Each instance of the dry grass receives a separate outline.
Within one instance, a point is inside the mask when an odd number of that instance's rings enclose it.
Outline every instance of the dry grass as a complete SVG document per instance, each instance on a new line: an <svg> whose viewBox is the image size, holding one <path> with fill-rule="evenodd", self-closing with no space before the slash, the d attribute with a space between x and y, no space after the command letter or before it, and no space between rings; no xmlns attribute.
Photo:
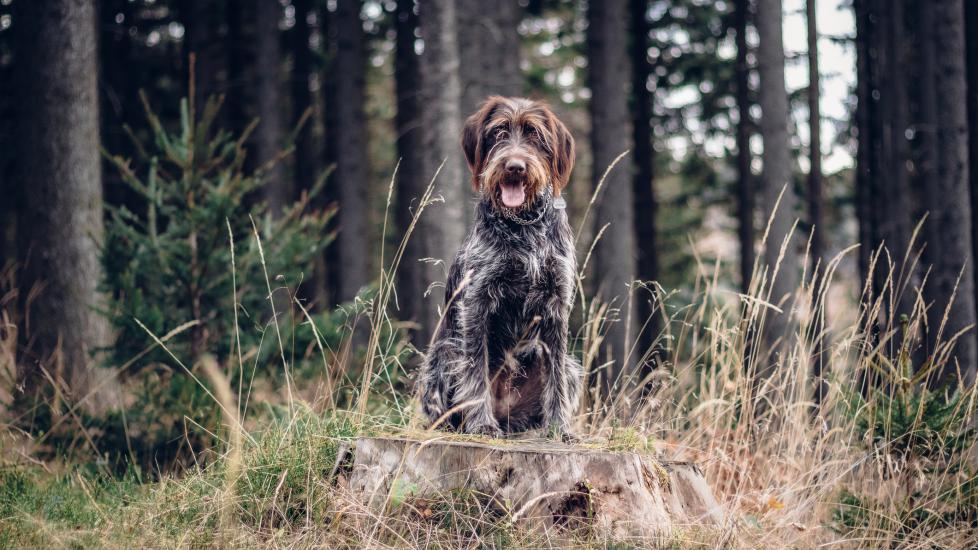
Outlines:
<svg viewBox="0 0 978 550"><path fill-rule="evenodd" d="M921 395L929 370L916 380L909 364L916 332L925 320L925 308L916 288L878 253L879 268L889 274L883 296L871 296L868 284L860 301L830 318L848 320L827 325L823 355L828 394L820 404L813 401L817 381L811 377L818 319L836 282L838 267L853 251L849 248L822 268L818 286L806 283L791 297L769 296L775 273L758 266L749 294L740 294L722 287L720 266L703 264L685 297L636 283L630 301L654 296L663 331L652 350L633 350L629 363L636 366L655 356L659 368L640 381L639 367L619 373L611 397L589 393L574 426L589 444L624 451L654 452L699 462L727 516L726 524L715 528L690 526L657 540L617 541L625 545L683 548L813 548L825 545L855 547L966 548L978 541L974 515L950 515L947 521L918 521L919 511L978 510L974 457L974 437L948 462L931 462L923 452L892 453L895 446L927 428L922 417L906 431L873 438L860 418L902 396ZM292 379L286 346L279 338L280 356L287 373L285 391L269 391L266 399L283 405L277 419L238 417L251 388L234 389L224 376L242 365L196 365L187 369L209 380L224 416L223 426L208 426L222 441L207 465L152 483L87 475L73 468L27 465L25 457L0 454L5 464L0 470L0 545L195 547L199 546L303 548L312 547L605 547L609 542L592 532L551 532L526 528L472 493L437 495L423 501L393 498L400 504L382 512L364 507L337 488L330 477L340 445L362 434L388 430L423 438L435 435L423 429L413 399L398 390L390 372L404 371L391 308L394 276L404 250L403 241L377 278L379 290L356 309L368 318L370 338L359 380L344 377L353 360L349 351L325 349L318 333L316 350L324 367L316 383ZM587 299L583 272L574 319L577 349L589 373L605 376L602 335L619 308ZM772 315L791 315L791 329L772 350L757 343ZM886 311L890 294L912 294L917 307L903 323ZM12 367L12 329L2 329L0 369ZM974 417L976 389L963 388L962 415ZM957 334L929 354L939 362L948 358ZM871 392L862 386L871 374L883 379L884 392ZM431 184L418 214L438 201ZM310 324L308 312L297 302L296 322ZM646 320L622 319L643 331L654 325ZM861 522L846 524L839 510L860 516ZM852 411L853 396L864 396L859 411ZM945 433L935 439L949 444L953 434ZM344 411L330 406L345 401Z"/></svg>

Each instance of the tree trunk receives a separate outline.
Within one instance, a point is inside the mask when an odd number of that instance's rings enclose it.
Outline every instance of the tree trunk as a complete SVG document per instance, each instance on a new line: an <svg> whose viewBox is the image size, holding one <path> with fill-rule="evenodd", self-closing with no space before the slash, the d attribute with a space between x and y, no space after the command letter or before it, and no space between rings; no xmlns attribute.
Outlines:
<svg viewBox="0 0 978 550"><path fill-rule="evenodd" d="M402 236L410 225L428 181L422 169L423 153L421 148L422 132L420 122L421 111L420 96L421 79L419 61L415 48L418 20L413 0L397 0L396 21L395 79L397 99L396 129L397 133L397 148L400 161L397 185L396 223ZM406 321L426 321L424 310L426 302L423 298L425 287L422 264L416 260L423 257L422 236L416 235L408 240L403 259L398 267L397 278L399 317ZM416 348L425 349L427 342L425 330L413 330L411 334Z"/></svg>
<svg viewBox="0 0 978 550"><path fill-rule="evenodd" d="M336 92L340 103L336 106L336 125L333 129L336 146L336 168L332 178L339 200L338 267L339 271L335 297L338 302L351 301L361 288L368 283L367 268L367 253L369 242L367 234L367 215L365 189L367 184L366 123L364 112L366 57L365 43L360 13L362 4L361 0L338 0L336 14L336 56L332 78L336 79Z"/></svg>
<svg viewBox="0 0 978 550"><path fill-rule="evenodd" d="M818 58L818 38L816 0L807 0L806 5L808 49L809 81L808 89L810 169L809 170L807 192L809 221L812 228L810 251L813 281L811 338L813 346L813 376L816 386L816 402L821 403L829 389L823 378L825 345L823 332L826 326L827 304L819 298L827 297L827 293L823 293L821 288L825 280L824 275L827 263L824 247L824 229L822 211L823 200L822 181L820 90L820 80Z"/></svg>
<svg viewBox="0 0 978 550"><path fill-rule="evenodd" d="M404 258L409 262L416 262L424 258L441 259L441 264L423 263L422 283L426 286L432 282L443 281L447 276L447 270L463 239L465 228L466 210L469 204L463 157L459 144L461 132L460 88L456 3L449 0L427 0L419 4L419 17L421 33L425 46L421 62L424 96L421 116L424 152L423 181L431 178L444 161L444 165L435 183L435 196L442 196L445 202L428 205L420 220L413 237L420 240L423 256ZM426 343L439 320L436 308L444 300L441 292L433 292L425 298L426 302L418 318L421 325L420 333Z"/></svg>
<svg viewBox="0 0 978 550"><path fill-rule="evenodd" d="M99 52L100 134L101 146L112 154L124 154L131 149L131 140L125 129L126 124L131 128L139 128L146 118L138 93L143 83L132 69L135 62L133 55L134 39L128 32L136 12L135 5L127 0L103 0L98 3L99 15ZM145 199L124 182L122 175L112 167L110 161L103 159L103 199L105 203L114 206L122 205L137 213L144 212ZM122 23L116 23L116 17L122 14Z"/></svg>
<svg viewBox="0 0 978 550"><path fill-rule="evenodd" d="M932 270L924 290L927 301L932 303L928 321L932 347L938 339L946 341L968 327L972 328L957 343L951 361L933 379L934 384L947 380L959 364L966 384L974 382L978 359L976 355L974 286L972 255L968 160L967 96L965 62L965 43L962 0L939 0L931 3L935 16L933 32L935 51L939 53L936 66L936 87L940 92L937 108L937 177L927 195L931 223L942 238L927 244L934 249ZM939 332L946 315L946 326Z"/></svg>
<svg viewBox="0 0 978 550"><path fill-rule="evenodd" d="M870 293L863 297L864 307L878 317L870 319L871 345L879 344L879 336L891 330L897 331L892 338L887 338L885 353L892 358L901 353L905 340L900 329L901 315L911 315L913 304L914 273L904 270L904 261L908 256L914 216L911 208L910 159L907 135L909 106L906 71L907 55L902 1L861 0L856 6L857 26L857 59L859 105L857 115L859 138L857 185L857 212L860 228L860 269ZM867 387L875 383L869 379Z"/></svg>
<svg viewBox="0 0 978 550"><path fill-rule="evenodd" d="M871 136L871 118L874 112L873 107L869 52L871 29L868 4L872 0L854 0L853 4L856 23L857 79L857 106L856 110L857 142L856 174L855 179L855 203L860 247L858 253L860 281L867 281L872 275L870 271L870 257L875 240L871 204L874 172L872 168L874 157Z"/></svg>
<svg viewBox="0 0 978 550"><path fill-rule="evenodd" d="M611 322L606 333L601 361L614 361L603 384L607 396L615 386L622 387L627 381L629 366L634 360L628 356L633 341L635 319L631 312L630 287L636 276L636 255L632 190L629 161L624 161L615 167L608 175L597 199L595 215L595 235L608 223L607 228L594 250L595 296L618 310L617 319ZM629 148L627 129L629 121L627 88L629 83L627 36L622 30L626 28L627 2L623 0L613 0L605 2L589 2L588 7L588 28L587 35L589 83L591 91L589 106L591 116L592 180L594 188L617 156Z"/></svg>
<svg viewBox="0 0 978 550"><path fill-rule="evenodd" d="M523 81L520 65L520 39L518 28L522 15L522 9L517 0L501 0L493 3L491 10L483 3L470 1L457 3L458 44L460 61L461 107L463 116L475 111L489 95L516 96L522 93Z"/></svg>
<svg viewBox="0 0 978 550"><path fill-rule="evenodd" d="M861 0L856 5L857 32L858 112L859 143L857 181L857 212L860 228L860 263L863 280L872 279L872 299L885 298L884 306L880 311L881 319L873 320L881 327L896 327L900 314L909 313L912 307L911 292L897 294L903 262L907 256L912 230L913 213L910 204L909 144L907 140L908 110L905 39L906 33L903 27L903 2L886 2L884 6L877 0ZM871 255L885 249L877 262L870 273ZM914 275L905 271L903 279ZM890 270L891 262L893 269L892 281Z"/></svg>
<svg viewBox="0 0 978 550"><path fill-rule="evenodd" d="M647 455L601 451L544 441L515 441L499 446L470 441L436 440L422 441L386 437L358 439L349 472L343 473L342 480L356 498L365 504L384 509L393 497L405 499L420 510L431 500L465 491L486 496L488 508L525 525L546 530L559 526L594 528L601 536L648 544L651 538L671 535L675 530L701 527L717 527L723 523L722 511L698 467L690 462L661 461Z"/></svg>
<svg viewBox="0 0 978 550"><path fill-rule="evenodd" d="M337 28L336 13L329 11L329 2L323 2L321 11L322 47L325 60L322 77L323 101L324 105L323 114L324 137L323 142L323 164L330 172L323 191L322 205L336 205L339 201L339 196L336 172L339 145L338 124L340 105L338 89L340 78L337 68ZM317 294L319 301L328 308L337 303L338 283L340 276L340 244L338 239L332 242L323 253L321 265L316 265ZM339 217L334 216L327 229L331 231L338 231Z"/></svg>
<svg viewBox="0 0 978 550"><path fill-rule="evenodd" d="M183 56L187 59L192 53L195 57L194 88L194 98L195 108L198 114L202 111L208 98L218 93L220 87L219 78L221 66L220 37L218 36L223 0L182 0L180 4L180 19L185 28ZM235 9L232 5L229 9Z"/></svg>
<svg viewBox="0 0 978 550"><path fill-rule="evenodd" d="M754 181L751 167L752 159L750 148L750 139L753 124L750 114L750 99L748 55L749 51L746 39L750 0L737 0L735 8L736 58L736 99L738 118L736 133L737 160L738 234L740 249L741 292L749 293L755 260L754 213Z"/></svg>
<svg viewBox="0 0 978 550"><path fill-rule="evenodd" d="M247 32L245 22L254 19L252 13L246 9L252 7L250 3L235 2L231 8L226 10L225 17L227 28L227 76L225 86L226 97L223 109L228 121L228 129L239 135L250 121L248 111L246 107L251 90L246 77L246 67L250 65L249 60L250 49L248 45L253 38L251 34Z"/></svg>
<svg viewBox="0 0 978 550"><path fill-rule="evenodd" d="M879 8L877 15L881 20L880 39L877 44L881 74L880 89L882 118L879 131L882 142L882 154L875 205L881 210L877 215L879 236L888 251L888 257L881 259L877 269L877 296L887 296L885 327L898 326L900 314L911 314L912 298L911 292L895 294L898 289L894 288L892 293L883 286L890 273L885 260L892 262L894 271L891 284L895 287L900 283L899 277L904 260L907 256L911 232L912 215L909 206L910 193L908 164L909 154L906 135L908 113L904 47L906 35L904 28L903 0L895 0ZM896 298L896 303L889 303L891 297Z"/></svg>
<svg viewBox="0 0 978 550"><path fill-rule="evenodd" d="M654 190L654 159L652 109L653 96L648 87L652 72L652 64L648 56L650 25L647 16L648 0L630 0L632 30L631 37L632 71L634 164L635 173L632 182L636 214L634 219L637 249L636 268L637 279L648 284L648 290L640 288L635 293L637 328L640 332L636 353L641 359L637 362L648 367L642 369L642 375L648 374L656 359L654 347L661 330L661 312L656 312L656 298L651 283L658 280L658 262L656 246L656 230L657 206Z"/></svg>
<svg viewBox="0 0 978 550"><path fill-rule="evenodd" d="M18 213L23 211L20 191L14 180L12 172L13 157L12 152L16 141L10 132L0 132L0 196L6 197L4 201L0 201L0 271L10 263L14 263L18 257L17 235ZM0 120L11 121L19 110L16 102L14 81L10 58L0 60ZM31 45L22 43L19 47L32 47ZM12 55L16 57L16 50Z"/></svg>
<svg viewBox="0 0 978 550"><path fill-rule="evenodd" d="M310 45L310 29L308 18L312 11L312 0L292 0L295 11L295 25L292 30L291 45L293 60L291 80L292 118L293 127L297 126L308 109L312 109L314 105L312 94L310 90L310 79L313 68L313 55ZM318 157L313 149L313 118L309 117L305 122L300 132L296 135L294 159L293 188L297 191L313 188L317 175L317 166L316 161Z"/></svg>
<svg viewBox="0 0 978 550"><path fill-rule="evenodd" d="M928 193L929 186L933 185L937 178L938 155L937 144L937 105L938 101L936 67L937 61L934 36L934 13L929 4L917 2L914 16L915 45L917 52L914 81L917 85L917 108L915 128L915 147L916 153L915 166L917 179L916 184L920 198L924 199ZM922 253L922 261L925 266L931 263L933 251L928 243L941 239L933 223L925 223L922 229L924 245ZM921 210L926 211L929 207L925 204Z"/></svg>
<svg viewBox="0 0 978 550"><path fill-rule="evenodd" d="M762 111L760 128L764 144L762 182L764 220L769 219L777 207L770 225L764 251L764 261L770 293L770 302L782 308L783 312L769 311L766 316L765 337L769 347L786 338L792 324L790 314L793 294L799 286L798 254L792 230L796 219L797 200L791 176L790 140L787 126L789 118L788 98L785 87L784 68L785 60L782 37L782 0L758 0L756 18L759 43L757 55L760 78L759 98ZM781 258L782 246L785 254Z"/></svg>
<svg viewBox="0 0 978 550"><path fill-rule="evenodd" d="M486 4L476 1L456 2L458 32L457 36L460 62L459 68L461 91L461 114L463 118L477 109L487 97L492 95L517 96L523 94L523 78L520 65L521 55L521 42L518 27L524 11L517 0L500 0L493 3L491 9L486 9ZM467 227L471 225L475 209L466 208L464 213Z"/></svg>
<svg viewBox="0 0 978 550"><path fill-rule="evenodd" d="M965 33L967 53L968 120L969 134L969 184L971 200L972 240L972 263L978 260L978 203L978 4L972 1L965 3ZM978 293L978 269L973 269L975 276L974 288Z"/></svg>
<svg viewBox="0 0 978 550"><path fill-rule="evenodd" d="M822 186L822 164L820 130L821 126L820 99L820 83L818 59L818 36L816 14L816 0L806 0L808 56L808 72L809 76L808 93L809 127L809 158L810 164L807 191L809 221L812 228L810 251L813 269L816 263L822 263L818 270L824 270L825 265L824 250L824 230L822 216L823 195Z"/></svg>
<svg viewBox="0 0 978 550"><path fill-rule="evenodd" d="M19 89L15 165L17 181L24 191L26 209L18 232L22 247L21 299L30 307L29 324L24 324L22 335L27 355L21 359L20 380L29 390L45 379L42 369L56 379L64 379L77 398L83 396L90 379L90 353L106 342L106 325L95 309L101 302L97 289L101 276L98 247L103 234L97 81L98 67L95 2L52 0L43 2L16 2L13 7L17 43L31 46L17 50L17 85ZM41 290L34 298L31 290Z"/></svg>
<svg viewBox="0 0 978 550"><path fill-rule="evenodd" d="M255 31L256 35L256 57L255 61L257 110L260 121L255 133L256 160L259 167L266 167L264 189L269 211L273 215L280 215L284 207L290 202L291 196L290 186L285 177L283 162L278 162L269 167L267 163L271 162L284 148L283 112L281 82L282 59L278 24L281 14L281 6L277 0L260 0L256 5Z"/></svg>

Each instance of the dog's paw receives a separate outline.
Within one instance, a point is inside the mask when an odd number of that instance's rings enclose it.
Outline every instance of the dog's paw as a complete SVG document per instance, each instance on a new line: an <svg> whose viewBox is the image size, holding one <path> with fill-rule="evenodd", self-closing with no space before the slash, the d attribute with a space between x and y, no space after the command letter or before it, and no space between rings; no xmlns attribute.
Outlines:
<svg viewBox="0 0 978 550"><path fill-rule="evenodd" d="M483 424L467 425L464 428L464 433L492 438L503 438L503 432L498 425L487 423L481 423Z"/></svg>
<svg viewBox="0 0 978 550"><path fill-rule="evenodd" d="M572 432L568 431L562 431L559 435L560 441L567 444L576 444L581 442L581 438L577 435Z"/></svg>
<svg viewBox="0 0 978 550"><path fill-rule="evenodd" d="M547 432L547 437L561 442L571 444L580 442L580 438L567 428L568 427L555 424L551 424Z"/></svg>
<svg viewBox="0 0 978 550"><path fill-rule="evenodd" d="M446 412L445 405L440 392L436 390L431 392L427 392L421 395L420 399L422 411L428 419L430 423L434 424L443 418Z"/></svg>

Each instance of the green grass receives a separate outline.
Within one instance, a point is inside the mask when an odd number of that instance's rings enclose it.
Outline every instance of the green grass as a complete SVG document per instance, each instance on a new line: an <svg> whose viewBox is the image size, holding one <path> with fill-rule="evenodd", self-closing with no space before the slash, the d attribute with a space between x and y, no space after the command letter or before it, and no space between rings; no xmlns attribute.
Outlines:
<svg viewBox="0 0 978 550"><path fill-rule="evenodd" d="M48 474L42 468L18 466L0 470L0 547L91 547L97 545L121 545L149 540L190 546L208 546L218 540L222 512L227 508L232 524L249 529L256 536L266 536L304 524L320 525L329 521L332 487L328 476L335 463L340 442L351 439L363 430L346 416L319 415L304 409L288 419L272 420L268 426L252 433L255 442L245 445L238 474L230 481L228 456L212 456L209 465L188 472L178 478L168 476L156 482L140 483L136 475L114 476L74 466L64 473Z"/></svg>
<svg viewBox="0 0 978 550"><path fill-rule="evenodd" d="M101 541L102 531L122 509L145 493L145 489L131 477L119 479L75 467L65 473L49 474L38 468L14 467L0 471L0 547L91 547Z"/></svg>

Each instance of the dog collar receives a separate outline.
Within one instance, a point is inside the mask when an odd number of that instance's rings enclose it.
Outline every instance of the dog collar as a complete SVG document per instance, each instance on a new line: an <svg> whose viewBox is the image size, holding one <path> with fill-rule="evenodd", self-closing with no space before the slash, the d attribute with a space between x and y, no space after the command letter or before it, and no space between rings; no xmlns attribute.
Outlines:
<svg viewBox="0 0 978 550"><path fill-rule="evenodd" d="M520 217L510 209L503 210L502 213L506 218L515 223L526 226L534 224L541 220L546 212L547 208L543 207L535 218L527 220Z"/></svg>
<svg viewBox="0 0 978 550"><path fill-rule="evenodd" d="M566 208L566 201L561 197L554 197L552 193L552 188L548 185L547 190L546 199L547 203L534 218L530 219L521 218L516 212L508 208L502 210L503 216L517 224L525 226L533 225L541 220L546 213L549 207L556 209L562 209Z"/></svg>

